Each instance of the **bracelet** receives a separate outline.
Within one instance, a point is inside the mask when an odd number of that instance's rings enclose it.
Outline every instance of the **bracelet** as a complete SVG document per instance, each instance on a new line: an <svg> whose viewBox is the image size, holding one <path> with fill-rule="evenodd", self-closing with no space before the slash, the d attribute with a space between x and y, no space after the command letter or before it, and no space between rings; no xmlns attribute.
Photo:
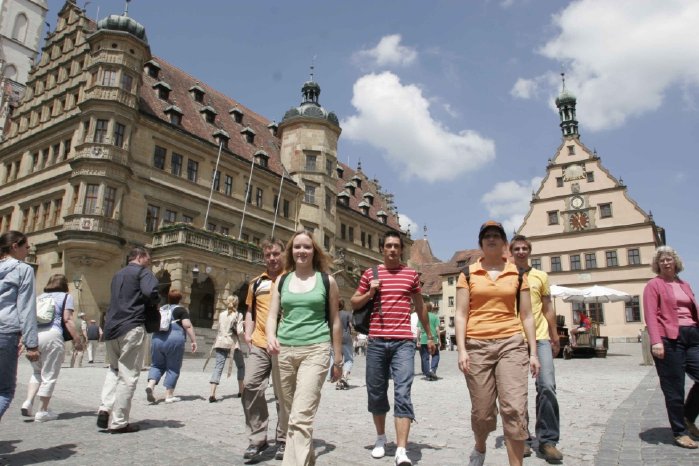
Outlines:
<svg viewBox="0 0 699 466"><path fill-rule="evenodd" d="M338 368L342 368L343 364L343 361L339 361L341 362L335 363L334 362L333 366Z"/></svg>

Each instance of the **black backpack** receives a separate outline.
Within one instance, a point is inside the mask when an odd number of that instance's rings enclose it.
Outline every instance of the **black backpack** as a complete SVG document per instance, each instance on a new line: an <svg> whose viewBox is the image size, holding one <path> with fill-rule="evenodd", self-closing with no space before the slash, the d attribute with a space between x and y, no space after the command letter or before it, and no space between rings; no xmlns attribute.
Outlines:
<svg viewBox="0 0 699 466"><path fill-rule="evenodd" d="M329 297L330 285L329 278L328 274L324 272L320 272L324 287L325 291L325 321L330 327L329 316ZM281 308L281 297L283 285L287 277L291 272L289 272L282 275L279 280L278 287L278 291L280 298L280 310Z"/></svg>

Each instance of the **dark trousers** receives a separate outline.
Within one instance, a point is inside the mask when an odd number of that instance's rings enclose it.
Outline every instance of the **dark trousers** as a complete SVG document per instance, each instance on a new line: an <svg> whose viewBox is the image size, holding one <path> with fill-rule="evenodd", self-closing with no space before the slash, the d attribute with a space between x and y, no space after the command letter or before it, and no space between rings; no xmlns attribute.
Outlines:
<svg viewBox="0 0 699 466"><path fill-rule="evenodd" d="M656 369L659 377L661 388L663 392L670 425L674 436L689 435L684 422L685 417L690 421L694 422L699 412L699 346L699 327L680 327L677 340L662 338L664 347L664 359L659 359L654 357ZM685 373L695 382L685 401Z"/></svg>
<svg viewBox="0 0 699 466"><path fill-rule="evenodd" d="M428 377L430 373L436 374L438 367L440 359L440 355L438 347L435 347L435 351L433 355L430 355L426 344L422 344L419 349L421 360L421 370L424 376Z"/></svg>

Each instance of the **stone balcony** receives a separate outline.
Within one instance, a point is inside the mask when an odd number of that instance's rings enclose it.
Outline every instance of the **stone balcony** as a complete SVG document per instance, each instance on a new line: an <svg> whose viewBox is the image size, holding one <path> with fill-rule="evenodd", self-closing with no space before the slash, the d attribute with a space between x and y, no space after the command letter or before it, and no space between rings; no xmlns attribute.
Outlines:
<svg viewBox="0 0 699 466"><path fill-rule="evenodd" d="M246 261L252 263L263 263L263 253L258 246L208 231L197 229L188 224L174 224L163 227L153 234L151 246L153 250L170 246L185 246L210 252L216 254Z"/></svg>
<svg viewBox="0 0 699 466"><path fill-rule="evenodd" d="M128 152L124 149L108 143L99 144L97 143L91 143L89 144L82 144L76 147L75 154L72 159L75 160L83 159L100 160L106 160L114 162L121 165L128 165Z"/></svg>
<svg viewBox="0 0 699 466"><path fill-rule="evenodd" d="M117 237L121 237L121 227L119 221L98 215L77 214L75 215L69 215L65 217L62 230L65 232L77 231L82 232L86 232L101 233Z"/></svg>
<svg viewBox="0 0 699 466"><path fill-rule="evenodd" d="M94 99L120 103L131 108L136 108L137 104L137 99L136 95L125 91L121 88L109 86L96 85L86 89L83 100L80 102L85 102Z"/></svg>

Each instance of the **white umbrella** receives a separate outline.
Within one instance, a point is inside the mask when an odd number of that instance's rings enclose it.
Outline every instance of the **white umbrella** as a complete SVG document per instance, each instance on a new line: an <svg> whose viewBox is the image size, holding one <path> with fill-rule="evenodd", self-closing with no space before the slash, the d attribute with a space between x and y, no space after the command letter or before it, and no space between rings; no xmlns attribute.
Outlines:
<svg viewBox="0 0 699 466"><path fill-rule="evenodd" d="M556 297L565 298L571 296L581 296L584 294L582 290L578 289L572 288L556 285L550 285L550 293L552 297Z"/></svg>
<svg viewBox="0 0 699 466"><path fill-rule="evenodd" d="M621 301L628 302L632 299L631 295L625 292L602 286L595 285L591 287L582 289L583 294L582 296L578 295L568 296L563 298L563 302L599 303L617 302Z"/></svg>

